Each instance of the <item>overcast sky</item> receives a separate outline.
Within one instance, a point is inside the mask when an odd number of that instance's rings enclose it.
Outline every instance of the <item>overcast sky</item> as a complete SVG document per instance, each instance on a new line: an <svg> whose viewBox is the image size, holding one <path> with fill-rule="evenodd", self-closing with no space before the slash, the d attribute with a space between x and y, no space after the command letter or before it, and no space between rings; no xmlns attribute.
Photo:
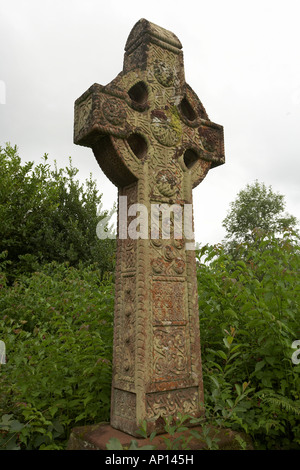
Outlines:
<svg viewBox="0 0 300 470"><path fill-rule="evenodd" d="M210 171L204 181L194 190L195 232L197 241L203 243L218 243L226 235L221 223L238 191L257 179L285 196L287 211L300 219L299 191L300 159L300 0L271 1L267 0L148 0L80 0L0 0L0 146L8 141L19 148L22 160L39 162L44 153L48 153L50 162L57 160L59 167L66 166L70 155L82 181L92 173L103 196L104 208L109 209L117 198L117 190L108 180L96 163L91 149L73 145L73 113L74 101L95 82L106 86L122 69L125 42L134 24L142 17L175 33L183 45L186 80L202 101L211 120L224 126L226 164Z"/></svg>

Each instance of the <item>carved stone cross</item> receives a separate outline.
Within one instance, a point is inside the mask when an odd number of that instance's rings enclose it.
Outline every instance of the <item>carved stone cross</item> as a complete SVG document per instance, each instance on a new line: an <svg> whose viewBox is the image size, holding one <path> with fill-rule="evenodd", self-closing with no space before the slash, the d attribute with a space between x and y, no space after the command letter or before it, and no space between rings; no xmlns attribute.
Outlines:
<svg viewBox="0 0 300 470"><path fill-rule="evenodd" d="M189 85L185 82L182 47L180 42L174 34L142 18L133 28L126 43L123 71L106 87L94 83L75 103L74 143L91 147L100 166L109 179L118 187L119 201L114 330L114 352L111 415L111 425L134 436L142 420L147 420L149 430L161 431L162 416L175 415L179 412L199 416L203 411L203 394L195 253L186 246L189 237L183 232L181 237L174 235L177 223L182 227L184 219L176 216L176 210L188 208L192 203L192 189L200 183L211 168L224 163L223 127L210 121L202 104ZM152 207L172 207L168 238L164 237L165 228L160 226L161 219L150 217ZM127 229L139 209L145 216L138 221L146 227L139 237L129 237ZM127 196L124 217L124 199L119 196Z"/></svg>

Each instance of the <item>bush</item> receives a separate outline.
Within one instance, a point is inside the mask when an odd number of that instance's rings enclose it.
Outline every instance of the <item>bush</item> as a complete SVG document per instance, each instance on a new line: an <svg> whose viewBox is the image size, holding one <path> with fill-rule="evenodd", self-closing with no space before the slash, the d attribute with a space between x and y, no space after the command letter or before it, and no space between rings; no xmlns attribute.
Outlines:
<svg viewBox="0 0 300 470"><path fill-rule="evenodd" d="M198 254L198 272L201 339L204 375L205 394L207 406L214 417L224 420L224 424L242 429L251 435L258 448L300 448L300 366L293 364L291 359L293 352L291 345L295 339L300 339L300 297L299 280L300 258L298 239L287 232L280 240L270 235L257 235L256 242L240 244L237 253L226 253L222 246L202 248Z"/></svg>
<svg viewBox="0 0 300 470"><path fill-rule="evenodd" d="M6 443L11 437L15 445L28 449L60 449L64 447L71 428L75 425L91 424L100 420L109 420L111 376L113 305L113 284L110 279L101 282L99 270L94 267L76 269L65 265L51 263L29 277L22 276L11 288L5 287L0 290L0 337L4 339L6 346L7 362L2 366L0 381L1 392L0 403L0 415L6 415L6 420L2 426L2 436ZM14 428L9 427L10 422L22 425L18 429L18 440L16 445Z"/></svg>
<svg viewBox="0 0 300 470"><path fill-rule="evenodd" d="M281 238L257 233L255 242L241 244L235 253L225 251L222 246L204 247L198 253L199 306L206 415L208 422L246 432L258 449L300 449L300 366L292 363L292 342L300 339L299 305L300 301L299 276L300 261L299 239L288 232ZM0 337L6 343L7 363L0 366L0 448L13 449L64 449L72 427L109 420L110 407L112 346L113 330L114 285L111 278L102 279L98 265L72 267L54 262L43 266L30 275L22 275L11 286L6 283L7 260L2 252L0 266Z"/></svg>
<svg viewBox="0 0 300 470"><path fill-rule="evenodd" d="M99 221L106 217L111 218L114 208L108 216L107 211L100 212L102 195L97 190L95 181L91 177L82 185L76 178L79 170L72 166L71 158L69 167L58 169L56 165L53 170L47 162L46 154L41 163L35 166L33 162L22 163L16 147L11 147L8 143L5 148L0 148L0 218L1 222L0 243L0 253L5 251L9 264L6 272L8 280L12 283L20 274L29 273L38 270L40 265L54 261L61 263L68 262L72 266L78 266L83 262L86 266L97 262L102 275L106 272L114 272L115 245L115 239L107 239L101 240L97 237L96 228Z"/></svg>

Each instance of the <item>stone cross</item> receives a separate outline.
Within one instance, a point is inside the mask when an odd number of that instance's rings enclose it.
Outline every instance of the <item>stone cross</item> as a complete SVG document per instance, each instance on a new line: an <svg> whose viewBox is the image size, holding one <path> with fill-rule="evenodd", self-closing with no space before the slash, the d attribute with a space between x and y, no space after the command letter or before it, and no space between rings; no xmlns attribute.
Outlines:
<svg viewBox="0 0 300 470"><path fill-rule="evenodd" d="M163 416L175 416L179 412L198 417L203 413L203 392L195 253L186 244L192 237L185 234L174 235L176 227L182 228L184 219L177 214L192 205L192 189L200 183L212 167L224 164L223 127L210 121L204 107L195 93L185 81L182 46L174 34L142 18L134 26L126 42L123 71L106 87L94 83L75 103L74 143L91 147L99 165L108 178L118 187L119 197L114 330L114 349L111 412L111 426L134 436L143 419L147 422L149 431L162 431ZM161 226L162 208L170 208L169 236L165 237L165 227ZM130 225L138 223L133 217L139 213L140 236L132 237L128 235ZM159 217L151 217L152 207L159 208Z"/></svg>

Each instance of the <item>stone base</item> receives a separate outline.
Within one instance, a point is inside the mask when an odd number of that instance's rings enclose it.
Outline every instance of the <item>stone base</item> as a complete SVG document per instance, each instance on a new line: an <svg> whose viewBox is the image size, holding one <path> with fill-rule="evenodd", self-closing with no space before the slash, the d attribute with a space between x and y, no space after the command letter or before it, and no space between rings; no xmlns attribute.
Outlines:
<svg viewBox="0 0 300 470"><path fill-rule="evenodd" d="M171 438L166 434L157 435L150 443L150 439L137 438L111 427L110 423L101 423L99 424L74 428L71 433L68 444L67 450L107 450L106 445L112 437L118 439L124 448L128 448L133 439L138 443L138 447L142 447L146 445L153 445L155 450L166 450L166 446L163 437ZM240 435L247 443L247 450L253 450L253 447L248 437L246 438L243 434L235 432L229 429L219 429L209 426L210 430L209 437L219 439L217 445L220 450L240 450L241 448L235 436ZM194 450L200 450L207 447L205 443L193 437L188 444L189 449ZM187 431L175 434L173 438L183 435L187 438L190 436L188 429ZM201 434L201 426L192 428Z"/></svg>

